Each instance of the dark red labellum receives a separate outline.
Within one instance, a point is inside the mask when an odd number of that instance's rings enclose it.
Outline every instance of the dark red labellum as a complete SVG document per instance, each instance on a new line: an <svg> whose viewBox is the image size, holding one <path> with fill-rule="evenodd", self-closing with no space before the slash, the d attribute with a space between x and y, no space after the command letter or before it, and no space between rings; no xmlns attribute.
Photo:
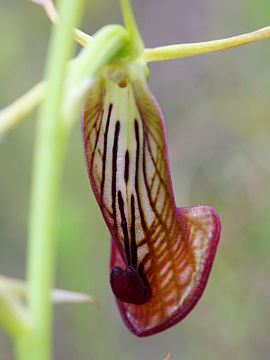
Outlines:
<svg viewBox="0 0 270 360"><path fill-rule="evenodd" d="M146 303L150 298L150 292L149 288L144 281L136 269L129 265L125 270L119 267L114 267L111 272L110 277L110 282L112 290L115 296L120 300L124 302L139 305Z"/></svg>

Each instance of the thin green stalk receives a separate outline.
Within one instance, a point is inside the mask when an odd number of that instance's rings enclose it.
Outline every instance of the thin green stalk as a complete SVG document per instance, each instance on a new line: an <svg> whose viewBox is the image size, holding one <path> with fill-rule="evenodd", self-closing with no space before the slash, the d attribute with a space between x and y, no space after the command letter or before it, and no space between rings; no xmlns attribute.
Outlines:
<svg viewBox="0 0 270 360"><path fill-rule="evenodd" d="M30 321L32 326L32 332L18 338L15 342L17 359L22 360L50 360L51 353L52 308L50 298L50 291L53 282L54 266L54 253L56 208L65 140L65 134L62 127L60 116L60 110L63 82L65 75L66 64L72 53L72 35L73 27L77 22L83 10L84 0L60 0L59 5L62 22L53 30L49 48L46 76L49 80L47 96L39 112L34 155L32 188L30 212L28 267L27 271L28 283L28 300Z"/></svg>
<svg viewBox="0 0 270 360"><path fill-rule="evenodd" d="M4 109L0 113L0 134L5 132L14 126L15 126L25 117L35 109L35 108L41 101L44 98L46 89L46 82L42 81L36 85L22 96Z"/></svg>
<svg viewBox="0 0 270 360"><path fill-rule="evenodd" d="M64 18L62 14L59 26L55 29L49 54L47 75L48 81L47 95L41 109L38 122L33 173L33 182L29 232L28 291L28 300L30 315L32 322L33 332L20 337L16 342L17 359L22 360L50 360L52 311L49 293L52 286L54 270L55 222L60 177L66 141L71 127L67 125L67 119L63 111L64 94L86 78L96 76L105 65L118 58L119 54L123 56L130 56L129 38L125 30L118 26L109 26L102 29L97 33L95 38L82 52L71 68L63 88L63 83L67 61L71 52L72 30L71 16L66 20L69 26L64 26ZM69 6L70 11L78 0ZM66 8L66 16L70 15Z"/></svg>
<svg viewBox="0 0 270 360"><path fill-rule="evenodd" d="M270 26L269 26L253 32L233 37L226 39L194 43L164 46L150 49L149 48L144 50L144 58L146 62L160 61L191 56L224 50L233 47L240 46L260 40L270 38ZM16 124L25 116L29 113L37 106L44 96L46 92L45 84L40 83L34 87L27 93L8 107L0 111L0 134L7 130L11 127ZM87 35L81 32L80 39L76 39L76 41L82 44L90 44L87 40ZM78 60L74 59L74 63Z"/></svg>
<svg viewBox="0 0 270 360"><path fill-rule="evenodd" d="M29 330L29 321L28 317L27 308L18 300L20 299L15 298L12 292L10 292L5 288L0 285L0 321L1 325L10 336L11 338L16 339Z"/></svg>
<svg viewBox="0 0 270 360"><path fill-rule="evenodd" d="M103 28L95 34L95 41L90 41L77 57L69 61L68 66L68 70L66 76L66 89L68 86L75 88L84 78L88 77L92 74L95 74L111 60L115 56L121 51L121 56L130 55L129 38L128 34L124 28L118 25L111 25ZM44 98L48 90L47 81L41 81L21 97L5 108L0 111L0 135L15 126L25 117L35 109ZM67 107L71 105L68 101ZM93 56L88 54L95 54Z"/></svg>
<svg viewBox="0 0 270 360"><path fill-rule="evenodd" d="M144 54L145 61L149 62L166 60L191 56L224 50L226 49L244 45L260 40L265 39L270 37L270 26L248 33L237 36L232 37L225 39L202 42L183 44L171 45L159 47L151 49L145 49Z"/></svg>
<svg viewBox="0 0 270 360"><path fill-rule="evenodd" d="M143 53L144 49L144 44L135 20L131 5L129 0L121 0L120 2L123 16L125 25L130 36L133 49L133 54L131 54L135 57L139 56Z"/></svg>

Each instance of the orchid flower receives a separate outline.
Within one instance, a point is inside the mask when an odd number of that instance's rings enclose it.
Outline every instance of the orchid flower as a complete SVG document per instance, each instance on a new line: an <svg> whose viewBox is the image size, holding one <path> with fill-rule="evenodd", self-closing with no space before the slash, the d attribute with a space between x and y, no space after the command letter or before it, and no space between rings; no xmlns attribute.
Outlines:
<svg viewBox="0 0 270 360"><path fill-rule="evenodd" d="M53 4L53 0L30 0L43 6L49 18L57 25L53 31L46 78L0 112L0 135L16 125L42 101L42 105L38 118L37 137L33 170L32 203L30 213L28 276L27 289L23 284L3 279L0 290L0 324L18 341L18 346L29 360L28 352L30 348L33 360L42 353L49 353L50 343L49 338L51 319L50 293L53 277L53 248L56 207L61 165L64 157L65 145L79 108L88 92L83 108L82 131L86 164L93 191L111 235L111 261L110 284L124 322L133 333L139 336L151 335L166 329L183 319L194 307L203 293L211 270L220 236L221 225L217 212L208 205L176 208L169 168L165 125L162 113L147 84L148 73L147 62L165 60L213 52L247 44L270 37L270 26L248 33L224 39L187 44L179 44L145 49L134 19L128 0L120 0L126 27L115 25L104 26L92 37L74 27L83 8L83 1L59 1L59 16ZM52 291L52 299L59 301L77 301L94 300L81 294ZM71 49L71 33L83 48L75 58L67 63ZM27 304L21 304L22 297Z"/></svg>
<svg viewBox="0 0 270 360"><path fill-rule="evenodd" d="M143 44L130 12L128 12L127 28L133 39L133 58L107 67L96 79L90 90L84 106L82 120L82 133L86 164L93 191L111 235L111 263L110 284L123 319L129 329L138 336L147 336L161 331L175 324L185 317L197 303L205 288L214 259L220 235L221 224L217 212L209 206L201 206L177 208L172 187L168 158L165 125L161 111L147 84L146 65L142 58Z"/></svg>

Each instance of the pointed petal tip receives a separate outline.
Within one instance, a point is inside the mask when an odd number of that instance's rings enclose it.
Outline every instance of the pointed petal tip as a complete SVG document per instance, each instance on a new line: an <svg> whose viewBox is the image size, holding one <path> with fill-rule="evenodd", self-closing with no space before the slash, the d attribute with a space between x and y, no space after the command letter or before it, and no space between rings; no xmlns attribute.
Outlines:
<svg viewBox="0 0 270 360"><path fill-rule="evenodd" d="M97 300L91 295L77 292L60 289L52 289L51 294L51 298L53 303L57 304L70 303L91 303L97 306L98 307L100 306Z"/></svg>

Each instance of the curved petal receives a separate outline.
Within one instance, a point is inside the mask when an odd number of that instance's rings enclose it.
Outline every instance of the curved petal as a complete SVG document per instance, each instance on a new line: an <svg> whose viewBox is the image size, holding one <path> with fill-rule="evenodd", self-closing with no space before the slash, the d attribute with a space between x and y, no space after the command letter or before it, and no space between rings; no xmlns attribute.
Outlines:
<svg viewBox="0 0 270 360"><path fill-rule="evenodd" d="M187 208L176 208L170 177L164 121L161 112L148 87L143 74L138 67L133 67L129 72L129 81L126 87L122 88L106 79L99 81L89 95L84 112L83 127L85 154L89 175L94 192L112 237L111 274L110 282L122 316L129 329L138 336L150 335L165 329L180 321L197 303L206 285L217 247L221 227L218 215L215 210L207 206L202 206Z"/></svg>
<svg viewBox="0 0 270 360"><path fill-rule="evenodd" d="M165 251L161 251L154 254L158 259L153 270L145 273L152 291L152 296L148 303L141 305L137 305L121 302L116 298L117 304L123 319L129 329L138 336L147 336L155 334L172 326L184 318L193 308L199 300L206 286L215 255L219 239L221 226L218 215L214 209L208 206L198 206L187 208L179 208L177 212L179 223L183 224L182 232L182 246L178 246L178 249L172 257ZM111 268L118 266L124 266L123 260L113 240L111 243Z"/></svg>

